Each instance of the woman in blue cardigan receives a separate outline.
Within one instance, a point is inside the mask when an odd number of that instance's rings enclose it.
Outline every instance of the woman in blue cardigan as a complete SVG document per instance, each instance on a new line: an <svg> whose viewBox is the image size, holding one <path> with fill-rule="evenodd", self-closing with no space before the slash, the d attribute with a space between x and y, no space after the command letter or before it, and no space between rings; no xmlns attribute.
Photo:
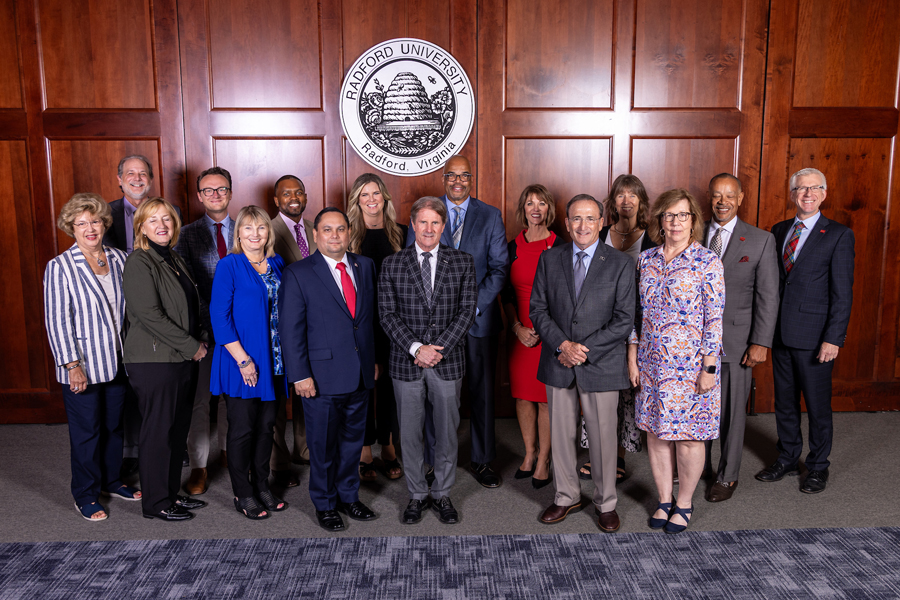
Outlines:
<svg viewBox="0 0 900 600"><path fill-rule="evenodd" d="M212 363L211 394L225 394L228 415L227 454L236 510L251 519L269 518L269 511L283 511L289 504L272 494L268 487L269 463L273 442L273 430L279 398L286 393L278 327L277 301L284 262L273 250L274 240L268 215L257 206L246 206L237 215L232 251L217 264L211 295L210 314L216 344Z"/></svg>

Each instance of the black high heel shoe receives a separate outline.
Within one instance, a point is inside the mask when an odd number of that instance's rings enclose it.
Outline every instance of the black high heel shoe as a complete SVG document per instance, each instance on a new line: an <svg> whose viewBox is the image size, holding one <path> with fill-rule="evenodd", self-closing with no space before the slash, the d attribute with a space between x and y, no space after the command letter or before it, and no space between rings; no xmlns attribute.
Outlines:
<svg viewBox="0 0 900 600"><path fill-rule="evenodd" d="M539 479L532 476L532 485L534 489L540 489L548 485L552 482L552 471L551 471L548 478L544 479ZM548 472L552 464L552 460L548 462ZM536 462L535 464L535 471L536 469Z"/></svg>
<svg viewBox="0 0 900 600"><path fill-rule="evenodd" d="M258 504L255 498L251 497L245 498L234 498L234 505L236 510L251 520L257 520L266 519L270 516L266 509Z"/></svg>
<svg viewBox="0 0 900 600"><path fill-rule="evenodd" d="M526 479L533 476L535 470L536 464L536 460L535 462L530 470L526 471L518 468L514 476L515 479Z"/></svg>

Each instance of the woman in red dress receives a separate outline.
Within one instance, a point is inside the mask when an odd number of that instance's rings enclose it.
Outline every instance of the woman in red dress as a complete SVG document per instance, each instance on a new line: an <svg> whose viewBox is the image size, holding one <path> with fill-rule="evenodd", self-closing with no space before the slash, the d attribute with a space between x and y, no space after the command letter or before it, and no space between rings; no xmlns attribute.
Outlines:
<svg viewBox="0 0 900 600"><path fill-rule="evenodd" d="M564 241L549 229L555 218L555 205L552 195L543 185L535 184L525 188L520 196L516 213L516 221L525 228L508 245L510 266L508 283L501 296L514 338L509 344L509 364L511 393L516 400L516 411L525 446L525 457L515 475L516 479L532 478L533 488L538 489L550 484L550 426L545 385L536 379L540 355L540 340L529 317L529 303L538 261L541 253Z"/></svg>

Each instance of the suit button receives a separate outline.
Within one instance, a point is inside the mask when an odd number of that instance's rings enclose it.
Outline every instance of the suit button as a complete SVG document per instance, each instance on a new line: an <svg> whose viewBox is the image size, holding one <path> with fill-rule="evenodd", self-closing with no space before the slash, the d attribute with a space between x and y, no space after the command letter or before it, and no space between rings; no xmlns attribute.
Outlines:
<svg viewBox="0 0 900 600"><path fill-rule="evenodd" d="M577 321L573 321L572 323L573 325L577 325Z"/></svg>
<svg viewBox="0 0 900 600"><path fill-rule="evenodd" d="M357 351L358 351L358 347L355 347L354 350Z"/></svg>
<svg viewBox="0 0 900 600"><path fill-rule="evenodd" d="M354 326L354 330L358 330L358 326Z"/></svg>

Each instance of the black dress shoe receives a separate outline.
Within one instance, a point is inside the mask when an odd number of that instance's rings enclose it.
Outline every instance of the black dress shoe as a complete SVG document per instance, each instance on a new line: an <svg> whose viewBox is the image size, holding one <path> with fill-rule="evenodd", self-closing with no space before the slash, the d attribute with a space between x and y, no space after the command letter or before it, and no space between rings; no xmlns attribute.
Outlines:
<svg viewBox="0 0 900 600"><path fill-rule="evenodd" d="M422 500L411 499L403 513L401 521L405 524L414 524L419 522L423 517L423 511L430 507L430 498L426 498Z"/></svg>
<svg viewBox="0 0 900 600"><path fill-rule="evenodd" d="M198 509L207 506L207 503L204 501L186 496L181 495L177 495L175 505L182 508L190 510Z"/></svg>
<svg viewBox="0 0 900 600"><path fill-rule="evenodd" d="M798 470L798 465L785 465L776 461L771 465L762 470L755 475L755 478L760 481L767 482L772 482L779 481L787 474L799 471Z"/></svg>
<svg viewBox="0 0 900 600"><path fill-rule="evenodd" d="M479 484L487 488L496 488L500 486L501 480L499 476L491 467L489 463L478 464L474 462L470 464L470 468Z"/></svg>
<svg viewBox="0 0 900 600"><path fill-rule="evenodd" d="M801 492L809 494L813 494L821 492L826 488L827 481L829 476L828 469L823 470L813 470L809 472L806 479L800 489Z"/></svg>
<svg viewBox="0 0 900 600"><path fill-rule="evenodd" d="M343 531L345 527L344 523L337 511L332 509L330 510L320 511L316 510L316 517L320 526L327 531L334 532Z"/></svg>
<svg viewBox="0 0 900 600"><path fill-rule="evenodd" d="M168 508L158 513L148 514L143 512L143 517L148 519L157 518L166 521L183 521L192 519L195 515L184 508L177 505L173 505Z"/></svg>
<svg viewBox="0 0 900 600"><path fill-rule="evenodd" d="M448 524L454 524L459 522L459 516L457 511L453 506L448 496L443 496L443 497L432 502L432 508L437 511L439 520L443 523Z"/></svg>
<svg viewBox="0 0 900 600"><path fill-rule="evenodd" d="M351 519L359 521L370 521L376 519L376 514L360 501L349 503L337 502L337 510L345 514Z"/></svg>
<svg viewBox="0 0 900 600"><path fill-rule="evenodd" d="M433 484L435 480L435 473L434 468L432 465L425 474L425 478L429 489Z"/></svg>

